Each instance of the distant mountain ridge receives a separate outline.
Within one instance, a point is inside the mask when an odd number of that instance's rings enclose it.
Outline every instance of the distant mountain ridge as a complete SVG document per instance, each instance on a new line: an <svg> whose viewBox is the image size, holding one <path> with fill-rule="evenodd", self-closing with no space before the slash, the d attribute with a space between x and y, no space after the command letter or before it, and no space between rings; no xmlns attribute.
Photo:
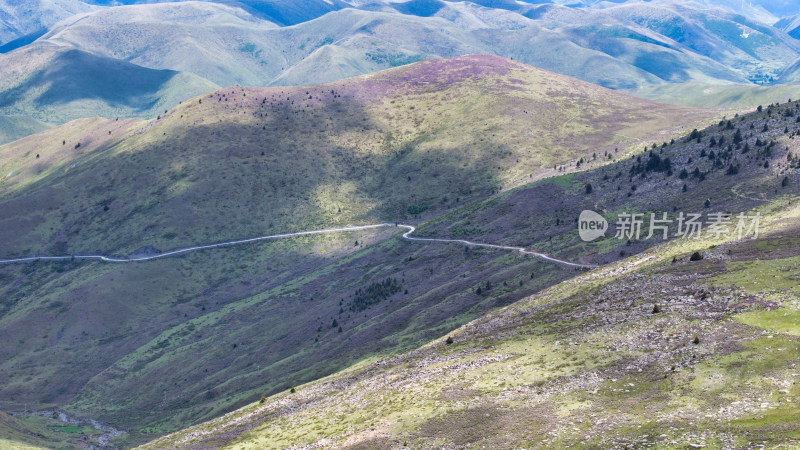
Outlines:
<svg viewBox="0 0 800 450"><path fill-rule="evenodd" d="M195 96L203 86L234 86L302 85L328 82L423 60L478 53L495 54L613 89L650 88L666 84L753 85L796 82L794 63L800 59L800 41L791 37L791 19L779 23L780 29L740 15L735 2L716 1L674 2L590 2L564 4L531 2L414 0L405 2L303 0L299 2L248 0L240 2L188 2L136 3L129 6L69 5L76 13L53 24L45 3L26 20L47 25L0 46L4 56L0 78L13 79L25 70L24 53L47 43L147 69L176 71L192 79L185 89L174 83L160 94L181 101L186 91ZM47 105L15 100L22 92L0 92L5 101L1 114L19 119L0 122L0 142L39 128L32 127L38 120L48 127L82 115L105 115L115 111L127 116L154 117L159 109L121 102L110 108L93 100L77 111L74 104L56 103ZM72 86L79 89L96 84L98 74L84 70ZM34 84L42 79L28 81L30 89L47 89ZM765 14L772 14L757 3L753 7ZM88 90L78 96L95 98Z"/></svg>
<svg viewBox="0 0 800 450"><path fill-rule="evenodd" d="M800 15L795 15L793 16L785 17L780 20L773 26L784 31L788 34L796 39L800 39Z"/></svg>
<svg viewBox="0 0 800 450"><path fill-rule="evenodd" d="M720 10L698 10L671 3L617 5L604 8L578 9L555 5L493 4L491 8L473 3L415 1L403 3L378 3L334 11L292 27L283 27L225 6L195 2L139 5L104 9L57 24L41 39L153 68L189 71L220 85L304 84L330 81L422 59L473 53L493 53L612 88L628 88L653 84L694 81L726 83L743 83L766 76L776 76L800 56L800 43L778 30Z"/></svg>
<svg viewBox="0 0 800 450"><path fill-rule="evenodd" d="M84 117L103 116L110 118L123 117L152 117L178 104L183 100L219 87L191 73L149 69L120 60L100 56L69 47L54 45L45 41L36 43L7 54L0 54L0 66L5 70L0 82L0 143L11 141L56 124Z"/></svg>
<svg viewBox="0 0 800 450"><path fill-rule="evenodd" d="M8 0L0 0L0 46L28 35L37 33L48 28L60 20L78 13L91 11L98 8L80 0L36 0L32 1Z"/></svg>

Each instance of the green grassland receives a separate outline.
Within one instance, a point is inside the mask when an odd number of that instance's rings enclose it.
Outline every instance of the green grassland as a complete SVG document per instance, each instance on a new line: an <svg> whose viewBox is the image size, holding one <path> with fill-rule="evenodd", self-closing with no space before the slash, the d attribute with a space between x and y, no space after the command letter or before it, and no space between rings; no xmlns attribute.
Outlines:
<svg viewBox="0 0 800 450"><path fill-rule="evenodd" d="M153 442L142 448L218 446L228 448L255 448L311 445L367 447L409 446L508 447L522 446L577 447L655 446L660 448L766 446L796 445L800 436L796 420L797 387L793 380L800 343L794 333L765 318L770 315L785 316L796 308L797 292L776 284L770 292L781 302L773 307L749 301L752 294L724 278L728 268L771 256L760 247L766 239L797 237L796 221L800 216L796 197L783 197L759 209L765 217L761 237L754 241L677 240L562 283L463 326L414 351L379 362L360 365L342 373L257 402L218 419ZM774 263L790 265L797 256L797 247L785 247ZM689 262L689 254L701 250L705 260Z"/></svg>
<svg viewBox="0 0 800 450"><path fill-rule="evenodd" d="M687 137L610 163L587 171L534 182L455 209L421 224L420 233L442 237L461 236L480 241L521 244L565 258L610 264L561 283L449 332L444 324L438 339L404 355L365 359L336 375L297 387L214 420L149 444L153 446L258 448L309 445L378 447L393 446L566 446L593 447L654 445L671 448L701 445L725 447L765 441L769 446L794 442L792 370L796 360L796 294L797 186L794 165L783 162L800 148L795 140L797 103L772 107L703 129L700 142ZM584 207L613 211L702 211L707 197L718 210L734 212L756 208L764 218L758 240L728 241L724 238L680 239L663 245L660 240L627 243L613 238L590 244L578 242L572 221ZM751 133L731 158L741 168L735 175L725 172L729 163L711 163L707 155L711 139L731 141L734 130L762 130L765 123L768 131ZM673 175L631 171L652 153L675 163ZM766 156L764 145L741 154L744 146L775 139L776 153ZM515 286L524 274L492 279L493 286ZM498 275L515 263L513 254L492 263ZM681 178L678 171L702 168L704 179ZM688 260L695 250L704 253L703 261ZM588 183L596 187L590 195L580 188ZM781 186L783 176L790 176L791 185ZM634 253L635 257L618 261L622 255Z"/></svg>
<svg viewBox="0 0 800 450"><path fill-rule="evenodd" d="M781 103L793 99L800 98L800 86L792 84L769 86L735 85L716 85L690 82L686 83L666 84L651 86L645 86L625 91L631 94L655 101L680 105L713 108L751 108L761 105L765 105L777 102Z"/></svg>
<svg viewBox="0 0 800 450"><path fill-rule="evenodd" d="M0 142L7 142L42 129L39 123L57 125L73 119L96 116L153 118L182 101L224 85L295 86L329 82L428 59L479 53L495 54L611 88L626 90L661 101L674 101L702 107L736 107L787 99L795 89L786 85L771 92L748 83L751 78L768 73L791 84L800 44L774 29L725 12L645 4L625 5L577 12L567 8L541 8L534 13L523 6L517 16L501 9L442 3L442 13L434 17L398 13L393 3L382 11L346 7L287 27L262 18L264 11L203 2L177 2L98 8L59 22L32 43L0 55L0 115L19 118L0 121ZM299 5L270 5L271 9L295 10ZM709 85L699 90L694 85Z"/></svg>
<svg viewBox="0 0 800 450"><path fill-rule="evenodd" d="M0 246L7 256L41 252L57 242L68 240L72 250L129 253L146 243L162 249L227 238L350 223L406 219L410 205L428 203L424 218L487 195L559 172L553 168L599 152L632 149L635 142L652 142L687 132L685 124L717 116L717 112L664 107L494 57L465 57L453 60L424 62L387 72L312 88L230 88L182 104L155 120L135 126L132 121L111 121L81 134L59 136L59 129L2 148L2 172L18 171L0 187L6 200L3 233L12 233L32 217L41 217L34 229L21 235L5 235ZM396 84L400 80L430 71L430 79L421 84ZM450 83L448 77L464 78Z"/></svg>
<svg viewBox="0 0 800 450"><path fill-rule="evenodd" d="M85 444L92 442L92 438L100 435L104 432L87 425L71 425L57 419L57 414L53 413L49 414L12 416L0 412L0 448L7 449L63 449L74 448L78 445Z"/></svg>
<svg viewBox="0 0 800 450"><path fill-rule="evenodd" d="M152 120L82 119L0 147L0 172L14 174L0 184L0 252L4 256L96 252L126 256L147 245L163 250L204 242L341 225L390 221L420 222L556 172L601 149L627 154L643 143L681 135L699 123L718 117L719 112L660 106L496 57L472 56L448 60L426 61L380 73L320 86L291 88L228 88L187 101ZM1 267L0 338L16 345L0 350L0 385L9 411L59 409L79 418L95 419L128 432L117 444L127 446L212 418L267 395L323 377L364 360L372 361L410 350L493 309L501 307L574 275L574 271L497 251L469 250L457 245L426 246L397 239L396 229L313 237L202 252L150 264L114 265L74 262ZM355 293L390 278L397 279L403 290L357 310ZM424 204L429 206L415 218L408 207Z"/></svg>
<svg viewBox="0 0 800 450"><path fill-rule="evenodd" d="M45 130L51 127L50 125L31 118L26 116L6 116L4 115L0 117L0 143L7 143Z"/></svg>
<svg viewBox="0 0 800 450"><path fill-rule="evenodd" d="M218 86L196 75L168 70L153 70L125 62L47 43L35 43L14 52L0 55L0 63L4 71L0 84L0 113L4 117L0 121L0 143L6 143L44 129L76 119L98 116L110 118L125 117L151 118L189 98L216 89Z"/></svg>

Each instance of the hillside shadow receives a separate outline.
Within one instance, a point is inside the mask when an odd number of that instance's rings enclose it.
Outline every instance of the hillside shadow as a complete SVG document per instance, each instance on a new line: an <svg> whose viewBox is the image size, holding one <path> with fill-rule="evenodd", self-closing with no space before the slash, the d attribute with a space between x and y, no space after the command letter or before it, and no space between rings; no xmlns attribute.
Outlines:
<svg viewBox="0 0 800 450"><path fill-rule="evenodd" d="M445 3L439 0L413 0L403 3L391 3L391 6L396 10L404 14L422 17L428 17L432 16L445 7Z"/></svg>
<svg viewBox="0 0 800 450"><path fill-rule="evenodd" d="M69 250L126 254L147 244L162 249L266 234L318 228L338 224L410 220L409 207L425 205L426 215L499 191L503 183L498 179L495 149L470 159L435 151L416 152L416 141L407 141L378 152L353 151L340 136L376 133L379 127L357 101L337 100L303 111L303 107L279 102L276 95L273 106L244 112L260 116L253 123L180 124L181 118L173 116L166 137L162 137L162 119L147 134L154 141L137 144L138 150L109 156L107 148L82 156L82 169L65 174L59 170L18 193L31 199L6 206L7 219L42 214L39 204L60 203L58 210L43 213L65 227L59 232L69 236ZM12 241L1 245L4 254L19 254ZM63 182L64 187L56 192L40 188ZM231 106L225 114L243 114L243 108ZM224 110L226 101L204 97Z"/></svg>
<svg viewBox="0 0 800 450"><path fill-rule="evenodd" d="M35 379L25 386L4 383L0 398L59 404L72 402L74 411L130 429L150 424L165 432L214 416L267 393L327 375L370 354L413 347L439 335L442 325L463 322L496 305L477 295L457 300L430 316L427 311L449 298L443 293L429 294L440 283L470 273L454 293L472 289L473 276L491 276L491 265L473 273L469 259L442 269L452 254L464 255L460 247L432 249L397 242L392 247L368 251L354 264L286 245L274 262L292 264L283 268L260 260L262 246L207 251L150 264L111 267L93 263L45 264L1 268L9 281L0 321L3 340L27 343L2 355L8 364L0 365L0 380L12 380L16 365L38 362L38 345L63 351L42 368L59 367L71 374L56 379L31 368ZM80 159L86 162L64 174L60 169L21 191L14 201L1 202L8 224L20 223L20 234L34 232L21 224L32 216L55 226L38 249L15 248L15 239L1 244L3 254L48 251L56 241L61 251L126 255L146 245L162 249L342 224L408 220L408 206L427 204L426 214L444 211L456 203L484 197L501 188L495 155L489 151L469 160L452 160L430 148L422 155L411 140L377 152L353 149L342 136L359 137L380 131L367 107L353 98L331 99L303 108L305 88L280 91L248 90L246 98L238 88L203 97L203 123L195 125L174 112L131 140L134 150L117 153L114 147L88 152ZM395 304L399 312L384 324L385 309L359 312L359 323L341 319L347 327L364 327L352 334L326 328L329 341L312 351L316 336L311 332L340 313L340 302L355 289L397 274L405 262L425 256L407 280L411 298L427 295L409 305ZM163 339L160 334L181 329L191 318L203 318L209 329L187 334L192 341ZM158 339L158 358L137 359L131 368L122 359ZM70 287L51 295L39 289L53 281ZM244 107L260 92L276 93L263 103ZM214 123L216 116L238 117L247 114L246 122ZM281 286L282 295L269 295L255 304L247 300ZM27 335L31 323L41 324L37 339ZM414 322L405 340L390 336L409 327ZM317 281L314 274L325 267L334 267ZM152 389L153 382L170 391L167 396ZM79 369L66 367L75 360L86 361ZM311 97L330 95L329 90L317 89ZM181 370L165 361L180 361Z"/></svg>
<svg viewBox="0 0 800 450"><path fill-rule="evenodd" d="M8 107L22 99L32 97L35 108L43 108L83 100L99 100L114 106L127 106L138 112L149 110L159 101L157 93L167 85L178 72L167 70L159 70L149 69L126 62L97 56L77 50L70 50L59 54L45 69L31 75L27 81L13 89L5 92L0 97L0 107Z"/></svg>
<svg viewBox="0 0 800 450"><path fill-rule="evenodd" d="M1 45L0 46L0 54L9 52L18 48L20 48L33 42L48 32L47 28L42 28Z"/></svg>

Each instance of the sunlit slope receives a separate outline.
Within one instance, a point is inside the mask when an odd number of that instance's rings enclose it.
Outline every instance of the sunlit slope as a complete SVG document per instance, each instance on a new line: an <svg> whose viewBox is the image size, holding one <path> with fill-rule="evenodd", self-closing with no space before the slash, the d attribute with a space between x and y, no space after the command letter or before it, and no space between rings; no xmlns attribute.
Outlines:
<svg viewBox="0 0 800 450"><path fill-rule="evenodd" d="M41 39L113 58L118 58L146 67L190 72L224 86L236 85L307 84L332 81L433 57L479 52L486 48L476 39L443 20L426 21L415 17L351 9L333 12L315 20L290 27L278 28L272 23L252 16L239 9L201 2L187 2L158 5L141 5L111 8L61 22ZM317 50L352 52L353 60L320 61ZM296 74L289 79L277 80L289 70ZM435 46L450 46L447 52ZM308 65L316 61L314 68Z"/></svg>
<svg viewBox="0 0 800 450"><path fill-rule="evenodd" d="M762 217L759 239L728 242L724 239L678 240L562 283L448 333L431 344L398 357L353 367L336 375L269 398L212 421L156 441L144 448L253 448L299 446L414 447L431 445L504 447L535 446L585 448L652 445L668 448L749 446L753 441L768 447L798 445L796 366L800 332L796 325L798 291L792 270L797 264L798 219L800 212L796 196L782 197L759 210ZM704 257L699 261L689 261L695 251Z"/></svg>
<svg viewBox="0 0 800 450"><path fill-rule="evenodd" d="M204 2L182 2L114 7L71 17L55 25L41 40L82 50L93 54L121 60L149 68L189 72L223 86L236 84L264 85L281 69L275 65L282 56L279 43L274 40L275 24L254 17L239 8Z"/></svg>
<svg viewBox="0 0 800 450"><path fill-rule="evenodd" d="M42 251L60 232L50 221L82 223L80 229L68 239L72 249L130 252L145 240L162 247L219 239L224 235L253 235L272 230L301 229L354 222L404 219L415 204L427 214L553 173L554 165L627 146L660 130L659 139L715 113L655 104L493 56L469 56L454 59L431 61L322 86L293 88L231 88L182 104L115 145L100 151L74 149L79 170L37 173L32 155L24 162L3 161L4 170L19 172L2 186L6 198L26 196L3 216L5 233L13 233L0 246L7 256ZM17 221L42 212L37 199L62 205L49 213L38 231L16 227ZM0 153L19 155L14 144L0 149ZM99 211L86 218L85 210Z"/></svg>
<svg viewBox="0 0 800 450"><path fill-rule="evenodd" d="M678 83L641 87L636 89L626 90L627 93L652 100L672 104L698 107L719 108L751 108L772 103L782 103L792 99L800 98L800 85L784 84L769 86L735 85L716 85L700 83Z"/></svg>
<svg viewBox="0 0 800 450"><path fill-rule="evenodd" d="M48 129L49 125L26 116L0 115L0 143L6 143Z"/></svg>
<svg viewBox="0 0 800 450"><path fill-rule="evenodd" d="M419 235L522 245L560 257L611 264L535 295L501 313L492 313L455 331L443 330L442 339L400 357L358 364L334 376L261 401L218 419L155 442L151 445L199 448L206 446L255 447L364 445L381 447L401 444L506 447L538 445L599 447L654 442L664 446L707 445L729 446L750 438L774 445L793 442L792 375L795 359L785 348L798 344L791 323L796 307L795 274L799 183L797 158L800 103L794 101L725 120L683 138L654 146L633 157L599 154L612 162L577 173L541 180L459 208L421 224ZM705 227L712 213L726 211L735 217L717 237L710 228L693 238L678 238L677 215L700 213ZM492 276L481 275L476 295L523 286L527 280L512 269L517 263L511 254ZM601 212L612 224L605 237L590 243L580 241L574 220L584 208ZM647 237L647 212L670 214L669 244L657 235ZM739 212L749 215L744 226L754 226L752 217L760 213L758 240L734 243ZM622 213L645 214L641 235L618 238ZM475 256L469 250L446 261L454 265ZM769 345L777 333L783 351ZM454 284L442 289L450 294L462 289ZM453 336L452 349L443 336Z"/></svg>
<svg viewBox="0 0 800 450"><path fill-rule="evenodd" d="M406 221L417 223L559 171L552 166L575 163L606 151L620 156L639 153L643 144L677 137L720 113L655 104L493 56L472 56L430 61L326 85L291 88L230 88L187 101L153 121L92 119L79 120L0 147L0 169L9 176L0 185L2 256L96 252L123 256L221 240L358 223ZM128 431L120 445L135 444L220 415L264 395L325 376L361 360L412 349L481 315L574 275L574 270L499 251L467 251L459 245L423 245L396 239L390 230L321 236L212 251L145 264L115 265L75 262L1 266L0 340L20 343L0 354L0 396L14 402L7 408L60 409ZM394 278L403 288L373 304L368 299L356 301L355 292ZM530 245L527 224L508 233ZM593 257L565 242L565 257ZM475 289L489 281L497 287L477 295Z"/></svg>

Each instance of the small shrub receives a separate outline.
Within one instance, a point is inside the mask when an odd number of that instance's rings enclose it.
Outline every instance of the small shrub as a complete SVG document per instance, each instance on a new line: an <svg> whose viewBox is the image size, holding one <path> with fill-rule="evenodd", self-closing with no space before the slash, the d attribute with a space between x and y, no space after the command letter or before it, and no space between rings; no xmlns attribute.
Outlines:
<svg viewBox="0 0 800 450"><path fill-rule="evenodd" d="M262 396L260 399L259 403L262 404L266 402L266 397Z"/></svg>
<svg viewBox="0 0 800 450"><path fill-rule="evenodd" d="M692 341L693 344L698 345L700 342L700 340L698 336L694 336L694 337Z"/></svg>
<svg viewBox="0 0 800 450"><path fill-rule="evenodd" d="M428 209L428 204L424 202L420 205L412 205L407 208L408 213L414 215L420 214Z"/></svg>
<svg viewBox="0 0 800 450"><path fill-rule="evenodd" d="M661 312L661 309L659 305L658 304L654 304L652 311L652 314L656 314Z"/></svg>
<svg viewBox="0 0 800 450"><path fill-rule="evenodd" d="M690 261L699 261L703 259L703 255L699 252L694 252L690 257Z"/></svg>

